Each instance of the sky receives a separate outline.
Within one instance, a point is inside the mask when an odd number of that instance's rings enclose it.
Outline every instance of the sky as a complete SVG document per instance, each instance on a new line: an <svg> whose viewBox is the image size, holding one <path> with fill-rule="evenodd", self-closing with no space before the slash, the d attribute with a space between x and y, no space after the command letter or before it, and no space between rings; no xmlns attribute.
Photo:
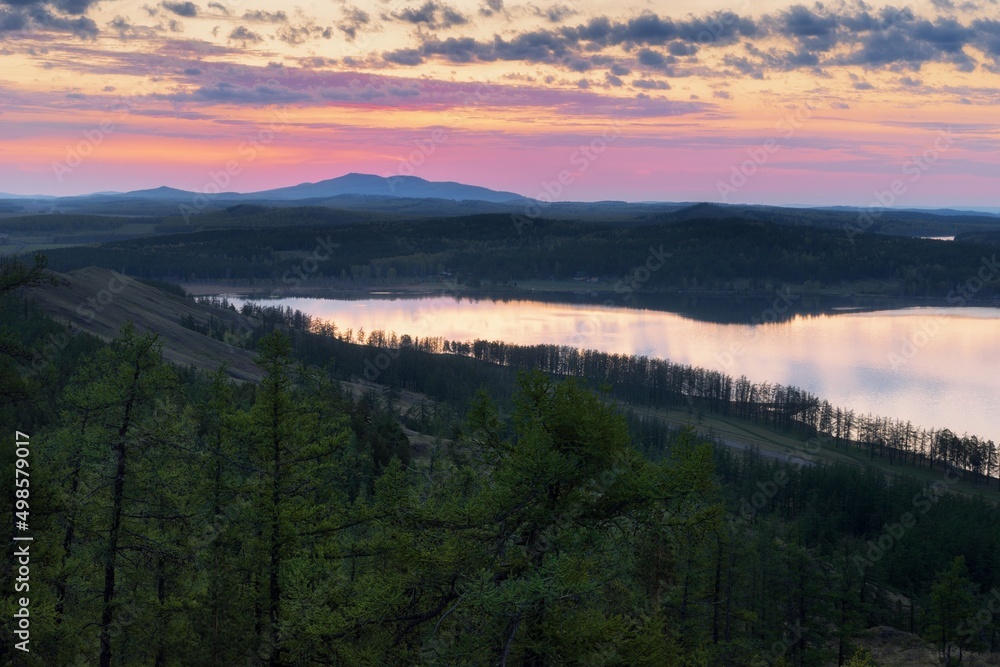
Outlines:
<svg viewBox="0 0 1000 667"><path fill-rule="evenodd" d="M1000 164L1000 0L923 0L893 4L839 1L803 5L773 0L613 0L335 0L271 3L254 0L0 0L0 193L65 195L168 186L201 192L247 192L327 179L353 172L459 181L551 200L709 201L802 205L999 207Z"/></svg>

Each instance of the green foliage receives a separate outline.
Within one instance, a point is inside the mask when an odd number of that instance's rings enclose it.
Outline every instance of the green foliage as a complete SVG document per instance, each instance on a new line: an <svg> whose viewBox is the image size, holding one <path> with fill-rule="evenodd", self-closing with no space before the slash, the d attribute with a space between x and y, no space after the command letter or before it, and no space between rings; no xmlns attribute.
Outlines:
<svg viewBox="0 0 1000 667"><path fill-rule="evenodd" d="M126 665L341 664L812 666L847 661L852 638L870 625L889 625L928 636L952 661L971 648L986 650L998 624L980 613L991 601L974 593L997 586L1000 514L995 504L946 493L885 554L857 565L886 525L913 508L920 483L849 466L792 467L754 453L715 448L690 430L676 432L630 416L579 380L477 365L471 359L425 355L408 346L387 372L410 383L419 371L453 379L465 403L402 405L371 392L353 396L325 372L300 364L314 338L275 331L259 336L257 352L264 379L257 385L228 381L223 368L208 376L167 366L155 337L125 327L110 346L74 338L43 368L45 383L26 376L26 397L6 407L5 416L33 418L33 532L32 629L37 648L29 664L122 664ZM28 308L0 303L26 333L56 326ZM310 351L336 369L353 362L337 343ZM437 436L433 445L410 446L399 419ZM741 511L743 503L770 482L775 485L751 515ZM5 573L1 607L11 619L13 587ZM858 653L849 664L872 664ZM456 405L470 407L460 423Z"/></svg>
<svg viewBox="0 0 1000 667"><path fill-rule="evenodd" d="M877 666L868 650L861 647L858 647L848 662L846 663L847 667L877 667Z"/></svg>
<svg viewBox="0 0 1000 667"><path fill-rule="evenodd" d="M956 556L948 568L938 573L930 589L930 602L928 613L931 623L926 631L928 637L937 643L946 667L961 661L961 651L967 642L967 638L955 632L961 621L973 613L974 592L972 582L963 556Z"/></svg>

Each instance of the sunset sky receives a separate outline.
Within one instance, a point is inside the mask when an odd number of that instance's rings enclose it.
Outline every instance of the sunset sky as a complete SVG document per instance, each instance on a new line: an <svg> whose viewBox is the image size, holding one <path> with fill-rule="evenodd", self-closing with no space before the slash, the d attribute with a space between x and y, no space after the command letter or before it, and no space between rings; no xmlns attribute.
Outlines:
<svg viewBox="0 0 1000 667"><path fill-rule="evenodd" d="M273 3L243 1L0 0L0 193L68 194L167 186L202 191L230 167L227 189L245 192L326 179L353 172L453 180L536 196L557 189L560 200L713 201L789 204L868 205L897 182L896 206L1000 206L1000 5L997 0L930 0L892 5L854 1L804 5L773 1L516 0L392 0Z"/></svg>

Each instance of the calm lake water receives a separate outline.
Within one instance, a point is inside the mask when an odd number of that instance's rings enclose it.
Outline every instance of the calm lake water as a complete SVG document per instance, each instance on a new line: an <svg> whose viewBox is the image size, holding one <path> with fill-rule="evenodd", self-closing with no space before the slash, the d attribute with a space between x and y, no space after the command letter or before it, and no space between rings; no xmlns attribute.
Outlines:
<svg viewBox="0 0 1000 667"><path fill-rule="evenodd" d="M419 299L342 300L287 298L269 301L333 321L340 330L380 330L457 340L491 339L521 344L561 344L610 352L645 355L726 372L734 377L745 375L753 381L797 385L839 406L862 412L903 419L926 428L946 428L1000 441L1000 308L922 308L796 316L784 322L754 325L700 321L669 312L590 305L574 305L525 301L457 300L448 296Z"/></svg>

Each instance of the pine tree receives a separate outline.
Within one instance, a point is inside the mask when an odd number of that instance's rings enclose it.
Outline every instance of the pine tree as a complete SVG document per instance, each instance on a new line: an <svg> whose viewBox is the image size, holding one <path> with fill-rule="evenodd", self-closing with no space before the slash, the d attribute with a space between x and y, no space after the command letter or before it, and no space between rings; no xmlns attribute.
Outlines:
<svg viewBox="0 0 1000 667"><path fill-rule="evenodd" d="M946 667L961 662L961 654L969 637L957 632L960 623L973 611L974 593L971 580L966 566L964 556L956 556L946 570L939 571L931 587L929 612L931 624L928 630L929 637L937 643ZM953 654L958 649L958 657Z"/></svg>
<svg viewBox="0 0 1000 667"><path fill-rule="evenodd" d="M161 357L161 346L155 335L138 335L130 323L123 327L119 337L80 369L65 396L72 413L66 433L56 437L78 448L76 454L70 453L69 499L77 496L89 499L86 505L68 505L66 533L63 538L65 572L60 579L59 587L75 586L72 609L67 608L65 615L84 616L90 604L82 590L97 587L102 591L98 604L99 662L103 667L112 665L116 641L125 654L131 649L142 655L150 650L163 654L163 644L141 641L141 632L121 633L124 626L142 618L149 622L135 625L153 631L165 629L163 613L170 562L181 562L178 545L182 532L178 527L187 517L183 495L188 470L175 454L186 449L191 424L172 398L177 378ZM99 576L84 564L94 563L95 557L102 571ZM68 595L64 589L60 594L60 610ZM157 606L146 604L149 597L159 600Z"/></svg>
<svg viewBox="0 0 1000 667"><path fill-rule="evenodd" d="M254 521L259 529L258 544L263 566L257 581L263 593L258 600L261 611L259 654L273 667L288 663L283 653L292 622L284 614L287 567L290 560L303 556L317 527L341 506L343 489L338 483L338 456L347 445L348 435L343 419L324 413L314 394L296 388L290 338L277 329L260 340L256 362L266 374L258 387L255 403L246 416L245 430L250 448L250 462L255 467L257 481L253 486Z"/></svg>

